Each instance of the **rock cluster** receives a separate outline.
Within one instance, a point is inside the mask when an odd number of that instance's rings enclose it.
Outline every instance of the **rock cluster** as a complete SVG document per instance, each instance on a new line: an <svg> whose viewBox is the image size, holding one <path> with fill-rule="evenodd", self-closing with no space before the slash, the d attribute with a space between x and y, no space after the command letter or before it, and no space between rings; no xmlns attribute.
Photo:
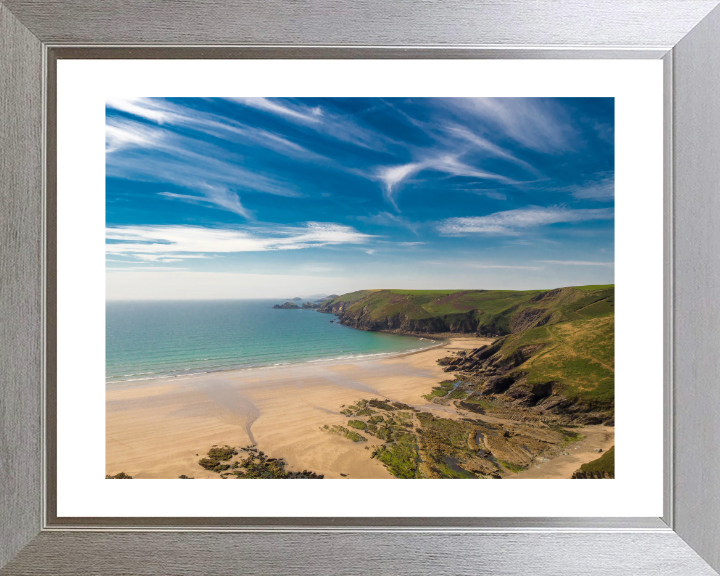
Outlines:
<svg viewBox="0 0 720 576"><path fill-rule="evenodd" d="M201 459L198 463L204 468L220 474L220 478L253 479L323 479L324 475L307 470L298 472L286 470L286 462L281 458L275 458L269 457L255 446L251 445L243 448L236 448L228 446L221 447L213 446L208 452L207 457Z"/></svg>
<svg viewBox="0 0 720 576"><path fill-rule="evenodd" d="M295 304L291 302L285 302L284 304L280 305L275 305L271 308L273 309L299 309L300 307Z"/></svg>

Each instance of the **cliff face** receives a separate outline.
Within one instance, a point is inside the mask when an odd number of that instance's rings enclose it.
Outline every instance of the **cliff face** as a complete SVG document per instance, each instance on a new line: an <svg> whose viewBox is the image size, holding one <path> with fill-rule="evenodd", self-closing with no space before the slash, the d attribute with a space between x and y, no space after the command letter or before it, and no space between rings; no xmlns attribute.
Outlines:
<svg viewBox="0 0 720 576"><path fill-rule="evenodd" d="M492 330L485 327L480 327L475 311L424 318L412 318L402 313L374 318L369 314L370 309L367 305L359 310L347 309L346 304L341 302L334 305L325 305L320 307L318 311L335 314L341 323L358 329L370 331L380 331L405 334L476 333L486 336L497 336Z"/></svg>

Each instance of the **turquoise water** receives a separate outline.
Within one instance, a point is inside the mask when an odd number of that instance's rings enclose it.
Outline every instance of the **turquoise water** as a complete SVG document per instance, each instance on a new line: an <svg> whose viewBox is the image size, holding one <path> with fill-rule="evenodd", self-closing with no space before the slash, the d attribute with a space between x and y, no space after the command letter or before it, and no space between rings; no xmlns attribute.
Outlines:
<svg viewBox="0 0 720 576"><path fill-rule="evenodd" d="M131 381L216 371L339 358L348 358L397 353L423 348L434 344L431 340L356 330L330 321L336 319L333 315L320 313L313 310L272 310L271 305L283 303L277 300L246 300L242 301L108 302L106 306L106 382Z"/></svg>

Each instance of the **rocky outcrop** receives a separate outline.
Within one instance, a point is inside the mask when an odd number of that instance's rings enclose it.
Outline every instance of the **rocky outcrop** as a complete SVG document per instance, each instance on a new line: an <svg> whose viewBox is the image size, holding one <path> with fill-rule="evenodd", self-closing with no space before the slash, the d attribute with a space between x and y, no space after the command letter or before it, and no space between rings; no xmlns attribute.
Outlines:
<svg viewBox="0 0 720 576"><path fill-rule="evenodd" d="M304 309L317 309L321 306L320 305L319 303L307 302L303 302L302 307Z"/></svg>
<svg viewBox="0 0 720 576"><path fill-rule="evenodd" d="M551 316L546 309L538 308L526 308L519 313L513 316L510 322L510 332L515 333L531 328L544 325L550 320Z"/></svg>
<svg viewBox="0 0 720 576"><path fill-rule="evenodd" d="M289 302L285 302L284 304L280 305L275 305L271 308L273 309L299 309L300 307L293 303Z"/></svg>
<svg viewBox="0 0 720 576"><path fill-rule="evenodd" d="M372 316L370 308L366 306L359 310L348 310L349 302L327 302L320 305L318 311L335 314L341 324L366 331L379 331L402 334L445 334L449 333L470 334L493 337L498 335L492 330L483 329L479 330L478 311L473 311L462 313L418 319L409 318L406 314L399 314L377 318Z"/></svg>
<svg viewBox="0 0 720 576"><path fill-rule="evenodd" d="M500 354L507 337L497 339L493 344L466 351L459 351L457 355L441 358L438 362L445 372L454 373L458 379L472 381L479 398L496 398L508 404L530 409L539 414L562 415L567 422L586 425L597 424L614 425L613 411L606 406L596 406L590 401L566 398L562 393L562 387L555 381L529 383L521 365L543 350L545 344L539 344L521 346L508 356Z"/></svg>

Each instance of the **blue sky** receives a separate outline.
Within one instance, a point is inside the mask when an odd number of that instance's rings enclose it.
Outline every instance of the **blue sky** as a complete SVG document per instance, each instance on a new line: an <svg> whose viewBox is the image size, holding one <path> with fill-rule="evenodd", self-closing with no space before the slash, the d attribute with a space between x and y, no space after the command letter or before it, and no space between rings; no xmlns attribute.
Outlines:
<svg viewBox="0 0 720 576"><path fill-rule="evenodd" d="M107 293L109 299L244 298L339 293L366 288L492 288L525 289L614 282L614 101L610 98L346 98L122 98L107 101L106 153Z"/></svg>

